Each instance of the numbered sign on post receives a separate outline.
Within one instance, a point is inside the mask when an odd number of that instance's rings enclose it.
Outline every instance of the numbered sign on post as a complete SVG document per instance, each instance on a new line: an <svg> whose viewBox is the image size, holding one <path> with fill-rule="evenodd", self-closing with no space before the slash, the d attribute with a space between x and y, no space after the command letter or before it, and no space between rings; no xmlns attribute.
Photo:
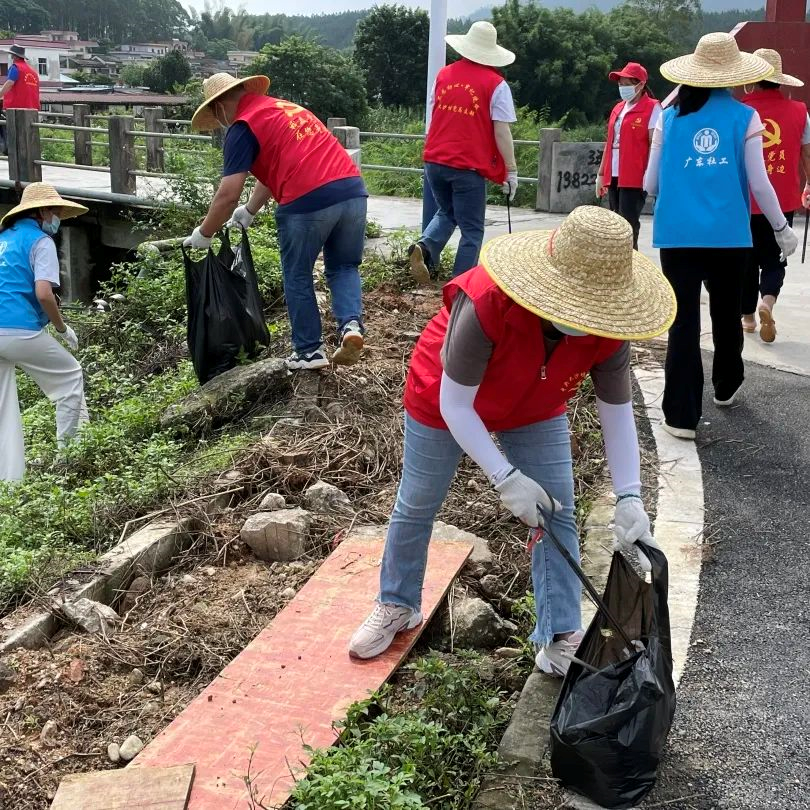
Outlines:
<svg viewBox="0 0 810 810"><path fill-rule="evenodd" d="M556 213L568 213L578 206L586 203L599 204L596 194L596 186L605 143L594 142L582 143L571 143L559 142L553 144L550 204L550 211Z"/></svg>

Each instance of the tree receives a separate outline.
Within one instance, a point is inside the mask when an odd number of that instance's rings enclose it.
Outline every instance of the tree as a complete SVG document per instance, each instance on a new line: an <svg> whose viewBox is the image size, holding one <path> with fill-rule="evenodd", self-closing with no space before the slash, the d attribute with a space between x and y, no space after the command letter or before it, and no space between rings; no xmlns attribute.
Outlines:
<svg viewBox="0 0 810 810"><path fill-rule="evenodd" d="M358 23L355 44L354 58L365 74L369 98L384 105L416 106L424 103L427 68L429 31L429 19L425 10L408 8L398 5L375 6L368 15Z"/></svg>
<svg viewBox="0 0 810 810"><path fill-rule="evenodd" d="M287 38L277 45L267 45L261 49L260 55L246 70L246 75L264 74L273 78L272 91L274 95L296 103L308 109L324 122L329 117L344 117L354 125L361 124L367 111L366 92L362 74L351 60L336 50L324 47L296 35Z"/></svg>
<svg viewBox="0 0 810 810"><path fill-rule="evenodd" d="M160 93L165 93L171 90L176 85L185 85L191 78L191 69L188 59L179 51L175 50L156 60L146 68L143 78L144 83L151 89Z"/></svg>
<svg viewBox="0 0 810 810"><path fill-rule="evenodd" d="M0 0L0 27L19 33L36 33L48 27L50 19L47 9L33 0Z"/></svg>
<svg viewBox="0 0 810 810"><path fill-rule="evenodd" d="M147 68L140 65L127 65L121 69L119 76L121 83L127 86L134 87L138 87L145 86L145 76Z"/></svg>
<svg viewBox="0 0 810 810"><path fill-rule="evenodd" d="M691 35L702 14L701 0L626 0L625 4L628 9L636 10L651 21L675 43L685 47L691 47Z"/></svg>

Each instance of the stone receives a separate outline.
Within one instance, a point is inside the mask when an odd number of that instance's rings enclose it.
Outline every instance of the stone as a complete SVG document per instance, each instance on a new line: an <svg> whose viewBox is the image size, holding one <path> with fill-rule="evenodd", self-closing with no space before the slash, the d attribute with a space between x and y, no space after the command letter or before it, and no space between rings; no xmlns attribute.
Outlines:
<svg viewBox="0 0 810 810"><path fill-rule="evenodd" d="M299 508L263 512L259 512L249 517L245 522L240 532L240 539L249 546L258 558L269 562L295 560L304 554L306 540L311 522L311 513Z"/></svg>
<svg viewBox="0 0 810 810"><path fill-rule="evenodd" d="M17 700L14 705L14 712L20 712L24 708L26 700L24 696L20 696Z"/></svg>
<svg viewBox="0 0 810 810"><path fill-rule="evenodd" d="M104 635L108 635L113 633L120 619L119 615L110 607L101 603L85 598L81 598L74 601L65 601L60 604L59 608L64 616L71 622L89 633L100 633Z"/></svg>
<svg viewBox="0 0 810 810"><path fill-rule="evenodd" d="M133 580L124 596L120 608L121 615L126 615L136 604L139 598L149 591L151 587L151 582L148 576L138 576Z"/></svg>
<svg viewBox="0 0 810 810"><path fill-rule="evenodd" d="M481 589L486 596L493 598L499 597L501 593L502 587L501 580L495 575L489 574L482 577L479 582Z"/></svg>
<svg viewBox="0 0 810 810"><path fill-rule="evenodd" d="M265 494L259 505L259 510L265 512L270 512L286 508L286 500L281 494L273 492Z"/></svg>
<svg viewBox="0 0 810 810"><path fill-rule="evenodd" d="M2 694L9 690L17 681L17 673L10 667L0 661L0 694Z"/></svg>
<svg viewBox="0 0 810 810"><path fill-rule="evenodd" d="M117 764L121 760L120 752L120 748L118 744L114 743L110 743L107 748L107 753L109 760L113 763Z"/></svg>
<svg viewBox="0 0 810 810"><path fill-rule="evenodd" d="M144 745L142 741L135 735L130 735L121 745L119 751L121 759L126 762L130 761L143 749Z"/></svg>
<svg viewBox="0 0 810 810"><path fill-rule="evenodd" d="M146 690L151 693L158 695L162 693L163 689L163 685L158 679L146 685Z"/></svg>
<svg viewBox="0 0 810 810"><path fill-rule="evenodd" d="M304 507L316 513L328 513L336 511L346 510L351 508L348 496L337 487L321 480L306 489L303 496Z"/></svg>
<svg viewBox="0 0 810 810"><path fill-rule="evenodd" d="M138 686L144 683L144 674L142 670L138 668L135 668L129 673L128 678L129 682L134 686Z"/></svg>
<svg viewBox="0 0 810 810"><path fill-rule="evenodd" d="M473 550L463 570L465 574L478 579L491 572L495 563L495 557L489 549L486 540L471 533L440 521L435 521L431 540L465 542L473 543Z"/></svg>
<svg viewBox="0 0 810 810"><path fill-rule="evenodd" d="M175 431L186 429L195 432L202 432L237 419L256 406L285 399L291 391L291 376L283 358L270 358L247 365L240 365L217 376L183 399L169 407L161 418L161 427L166 430Z"/></svg>
<svg viewBox="0 0 810 810"><path fill-rule="evenodd" d="M504 660L516 659L521 657L522 653L521 649L509 647L499 647L493 652L494 657Z"/></svg>
<svg viewBox="0 0 810 810"><path fill-rule="evenodd" d="M476 597L464 596L453 601L451 623L447 630L451 630L454 647L484 649L494 649L502 645L512 635L518 632L517 625L500 617L488 602Z"/></svg>
<svg viewBox="0 0 810 810"><path fill-rule="evenodd" d="M181 577L181 583L188 585L196 584L197 580L193 575L189 574L186 574Z"/></svg>
<svg viewBox="0 0 810 810"><path fill-rule="evenodd" d="M83 680L85 671L85 664L83 660L79 659L72 659L68 668L68 677L71 682L79 684Z"/></svg>
<svg viewBox="0 0 810 810"><path fill-rule="evenodd" d="M288 600L294 598L297 592L295 588L289 587L283 590L279 595L282 599Z"/></svg>
<svg viewBox="0 0 810 810"><path fill-rule="evenodd" d="M58 727L56 721L52 720L48 720L42 728L39 739L42 744L48 746L54 746L56 743L56 736L58 732Z"/></svg>

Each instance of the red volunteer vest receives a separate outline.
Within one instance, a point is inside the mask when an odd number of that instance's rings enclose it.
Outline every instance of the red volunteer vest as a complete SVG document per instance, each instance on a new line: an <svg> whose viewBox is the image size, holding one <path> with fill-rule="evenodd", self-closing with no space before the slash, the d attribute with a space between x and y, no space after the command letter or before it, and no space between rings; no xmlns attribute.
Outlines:
<svg viewBox="0 0 810 810"><path fill-rule="evenodd" d="M235 121L245 121L259 144L259 154L251 169L251 173L270 190L275 200L283 206L330 182L360 175L359 170L340 143L311 112L292 102L248 92L238 105Z"/></svg>
<svg viewBox="0 0 810 810"><path fill-rule="evenodd" d="M496 69L463 59L441 69L437 77L433 111L424 151L424 162L436 163L464 170L474 170L492 182L501 183L506 180L506 166L496 144L490 109L492 94L504 79Z"/></svg>
<svg viewBox="0 0 810 810"><path fill-rule="evenodd" d="M14 64L19 72L18 78L6 94L3 100L5 109L33 109L38 110L40 106L39 97L39 76L24 60L15 60Z"/></svg>
<svg viewBox="0 0 810 810"><path fill-rule="evenodd" d="M446 429L439 407L439 395L442 370L441 353L453 300L461 290L473 301L483 332L494 342L493 353L475 400L475 409L489 431L508 430L553 418L565 412L567 401L574 395L592 367L615 353L621 345L621 341L592 336L563 338L550 357L546 359L541 319L516 303L500 290L484 268L479 265L446 284L443 290L444 307L428 324L419 339L412 355L404 396L404 404L408 414L421 423L434 428Z"/></svg>
<svg viewBox="0 0 810 810"><path fill-rule="evenodd" d="M757 90L742 97L742 101L758 112L765 128L763 139L764 159L771 183L775 190L783 212L791 212L801 208L800 170L801 139L807 120L807 108L804 103L786 98L778 89ZM752 214L762 213L752 196Z"/></svg>
<svg viewBox="0 0 810 810"><path fill-rule="evenodd" d="M644 94L632 109L625 114L620 130L619 169L618 182L620 188L642 188L650 151L649 125L652 114L658 104L656 100ZM612 148L615 124L625 105L625 101L619 101L612 110L608 120L607 131L606 153L602 180L604 184L609 185L611 181L612 169Z"/></svg>

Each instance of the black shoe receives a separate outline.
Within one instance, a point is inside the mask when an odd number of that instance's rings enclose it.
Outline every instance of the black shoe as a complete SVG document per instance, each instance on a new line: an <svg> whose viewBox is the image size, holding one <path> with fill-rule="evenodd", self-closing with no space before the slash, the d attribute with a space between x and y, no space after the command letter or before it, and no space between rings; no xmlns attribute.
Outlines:
<svg viewBox="0 0 810 810"><path fill-rule="evenodd" d="M408 247L408 255L410 263L411 274L416 282L421 285L426 285L430 283L431 279L430 266L431 262L430 253L422 242L418 242Z"/></svg>

